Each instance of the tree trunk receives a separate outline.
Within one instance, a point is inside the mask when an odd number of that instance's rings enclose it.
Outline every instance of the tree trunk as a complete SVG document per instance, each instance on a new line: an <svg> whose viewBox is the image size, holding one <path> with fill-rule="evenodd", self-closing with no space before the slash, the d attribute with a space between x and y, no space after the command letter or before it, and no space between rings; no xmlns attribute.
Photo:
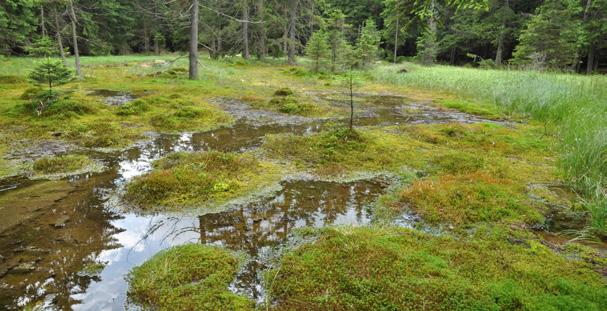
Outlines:
<svg viewBox="0 0 607 311"><path fill-rule="evenodd" d="M249 12L248 1L244 1L242 9L242 18L243 20L242 25L243 47L243 58L248 59L250 58L249 45L249 30L248 32L249 26Z"/></svg>
<svg viewBox="0 0 607 311"><path fill-rule="evenodd" d="M352 68L350 68L349 86L350 96L350 113L349 128L351 132L353 129L354 108L353 93L353 75Z"/></svg>
<svg viewBox="0 0 607 311"><path fill-rule="evenodd" d="M147 19L144 19L143 22L143 37L144 47L144 51L146 54L149 53L150 49L150 37L148 23Z"/></svg>
<svg viewBox="0 0 607 311"><path fill-rule="evenodd" d="M41 27L42 36L44 37L47 36L46 25L45 15L44 11L44 7L42 4L40 8Z"/></svg>
<svg viewBox="0 0 607 311"><path fill-rule="evenodd" d="M299 0L289 0L289 29L288 52L288 63L292 65L296 64L295 63L296 45L296 32L297 12Z"/></svg>
<svg viewBox="0 0 607 311"><path fill-rule="evenodd" d="M498 40L498 44L496 54L495 63L498 67L502 65L503 57L503 55L504 37L503 32L500 32Z"/></svg>
<svg viewBox="0 0 607 311"><path fill-rule="evenodd" d="M264 21L265 15L265 11L264 0L257 0L256 5L256 12L257 18L260 22L258 26L258 36L257 40L258 49L257 53L259 59L264 59L267 54L267 49L266 45L267 37L266 27Z"/></svg>
<svg viewBox="0 0 607 311"><path fill-rule="evenodd" d="M76 22L77 22L74 7L73 0L70 0L69 4L70 14L71 26L72 28L73 44L75 60L75 66L77 75L80 80L82 77L79 49L78 44L78 40Z"/></svg>
<svg viewBox="0 0 607 311"><path fill-rule="evenodd" d="M594 46L590 46L588 51L587 62L586 74L590 74L594 71L595 55L595 50Z"/></svg>
<svg viewBox="0 0 607 311"><path fill-rule="evenodd" d="M400 22L399 18L397 18L395 34L394 52L393 59L393 63L396 64L397 62L398 43L398 38L400 27L399 22Z"/></svg>
<svg viewBox="0 0 607 311"><path fill-rule="evenodd" d="M53 8L54 21L56 30L56 37L60 51L60 54L64 65L67 66L67 63L64 49L62 40L63 41L61 33L61 27L59 21L59 15L56 8Z"/></svg>
<svg viewBox="0 0 607 311"><path fill-rule="evenodd" d="M155 35L154 40L154 51L156 55L160 54L160 49L158 37L157 39Z"/></svg>
<svg viewBox="0 0 607 311"><path fill-rule="evenodd" d="M199 75L198 74L198 36L199 10L199 0L192 0L191 17L190 41L189 62L189 80L197 80Z"/></svg>

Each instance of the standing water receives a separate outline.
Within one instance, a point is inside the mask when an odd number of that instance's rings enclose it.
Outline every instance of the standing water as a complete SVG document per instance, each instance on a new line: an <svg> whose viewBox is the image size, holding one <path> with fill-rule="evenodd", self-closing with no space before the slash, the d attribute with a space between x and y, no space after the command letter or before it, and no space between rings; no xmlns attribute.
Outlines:
<svg viewBox="0 0 607 311"><path fill-rule="evenodd" d="M240 204L224 212L200 215L167 213L141 214L125 211L120 204L119 193L130 179L150 171L153 161L171 152L204 150L243 151L260 146L264 135L286 132L305 135L316 132L323 126L319 120L291 123L287 122L256 124L241 119L233 127L202 133L175 135L159 135L150 141L141 143L126 151L96 156L105 162L107 170L101 174L75 176L66 180L44 181L11 180L0 186L0 216L3 220L0 226L0 307L7 309L20 309L32 301L42 301L48 309L103 310L123 309L127 301L126 293L128 285L125 278L132 268L141 264L161 250L177 245L192 242L219 245L248 254L248 261L231 286L233 290L259 300L263 293L260 272L267 268L269 255L282 246L294 228L333 225L364 225L370 223L370 216L366 208L387 188L387 182L381 179L366 180L348 183L309 181L283 181L279 191L256 201ZM448 115L436 109L436 118L425 108L408 115L403 113L399 106L392 104L381 110L369 110L360 121L365 125L389 125L410 122L430 121L444 122ZM232 114L249 113L239 105L240 109ZM459 114L449 123L463 117Z"/></svg>

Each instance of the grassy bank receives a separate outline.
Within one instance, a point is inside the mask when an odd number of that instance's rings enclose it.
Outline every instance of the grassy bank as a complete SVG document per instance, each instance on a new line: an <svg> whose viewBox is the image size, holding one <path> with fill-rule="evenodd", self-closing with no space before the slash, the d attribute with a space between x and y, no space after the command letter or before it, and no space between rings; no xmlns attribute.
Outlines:
<svg viewBox="0 0 607 311"><path fill-rule="evenodd" d="M419 88L427 90L452 94L458 97L471 99L479 102L497 105L512 113L524 113L536 120L543 123L550 134L555 133L560 143L560 165L564 176L587 200L587 206L593 215L593 227L607 233L607 139L605 135L607 114L607 76L586 76L567 74L515 71L501 70L482 70L443 66L425 67L405 63L406 73L399 72L399 66L381 66L373 70L372 75L378 81L386 82L415 89Z"/></svg>

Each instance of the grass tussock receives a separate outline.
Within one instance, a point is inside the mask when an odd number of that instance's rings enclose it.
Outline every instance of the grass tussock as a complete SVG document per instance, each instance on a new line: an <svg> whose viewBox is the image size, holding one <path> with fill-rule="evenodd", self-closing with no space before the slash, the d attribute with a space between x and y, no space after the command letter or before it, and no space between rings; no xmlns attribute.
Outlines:
<svg viewBox="0 0 607 311"><path fill-rule="evenodd" d="M159 253L141 266L134 269L129 276L129 288L128 295L131 300L147 309L158 310L253 310L253 303L245 297L237 295L229 291L227 287L234 277L238 270L239 260L227 251L219 248L194 244L190 244L172 248Z"/></svg>
<svg viewBox="0 0 607 311"><path fill-rule="evenodd" d="M126 198L137 205L147 209L162 207L171 209L183 207L199 207L205 204L222 203L261 188L279 180L281 171L276 165L259 160L248 154L225 153L212 151L213 152L183 153L175 153L155 162L153 171L143 176L136 178L127 188Z"/></svg>
<svg viewBox="0 0 607 311"><path fill-rule="evenodd" d="M582 260L566 259L535 240L522 237L510 237L503 229L481 230L469 239L458 239L431 235L405 229L371 227L351 229L324 229L316 242L304 245L286 254L281 260L281 267L266 274L270 296L276 304L274 308L278 310L412 310L421 308L431 310L599 310L607 303L607 289L605 281Z"/></svg>

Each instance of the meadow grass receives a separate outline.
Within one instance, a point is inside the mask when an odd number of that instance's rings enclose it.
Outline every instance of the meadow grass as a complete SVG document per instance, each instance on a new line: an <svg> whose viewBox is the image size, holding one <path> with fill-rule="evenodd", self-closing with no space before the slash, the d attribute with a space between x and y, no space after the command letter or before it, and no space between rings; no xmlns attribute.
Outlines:
<svg viewBox="0 0 607 311"><path fill-rule="evenodd" d="M402 66L379 66L372 71L372 75L377 81L386 82L415 89L419 88L433 91L450 93L458 97L496 105L511 113L524 113L533 119L543 123L547 131L554 129L560 144L560 165L564 176L587 201L593 216L593 223L604 225L607 214L607 124L607 76L584 76L572 74L506 70L485 70L445 66L425 67L413 64L406 64ZM403 66L408 70L405 74L399 71Z"/></svg>

